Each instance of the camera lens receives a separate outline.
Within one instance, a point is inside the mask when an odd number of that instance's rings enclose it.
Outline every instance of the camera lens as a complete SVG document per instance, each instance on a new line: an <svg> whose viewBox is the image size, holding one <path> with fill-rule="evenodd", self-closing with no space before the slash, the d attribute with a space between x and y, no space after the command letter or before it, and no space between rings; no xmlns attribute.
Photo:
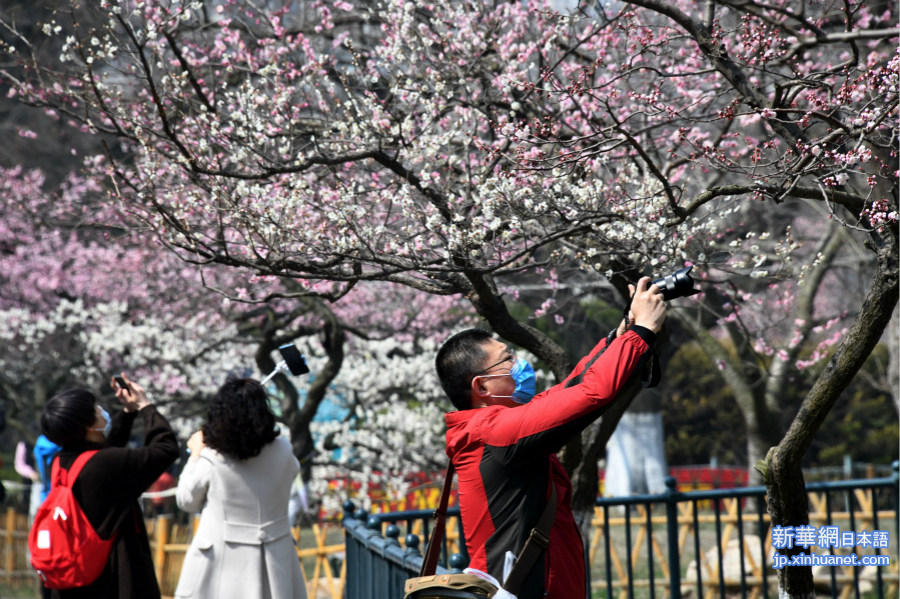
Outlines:
<svg viewBox="0 0 900 599"><path fill-rule="evenodd" d="M694 282L689 274L693 267L691 266L679 270L674 273L654 281L653 282L660 290L665 301L668 301L682 297L688 297L701 292L694 289Z"/></svg>

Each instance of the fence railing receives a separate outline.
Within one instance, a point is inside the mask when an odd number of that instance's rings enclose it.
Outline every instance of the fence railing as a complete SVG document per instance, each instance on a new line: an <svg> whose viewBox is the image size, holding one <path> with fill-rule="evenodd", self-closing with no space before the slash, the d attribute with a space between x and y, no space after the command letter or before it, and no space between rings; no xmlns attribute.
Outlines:
<svg viewBox="0 0 900 599"><path fill-rule="evenodd" d="M598 499L588 546L593 591L609 599L648 599L665 598L723 599L740 595L741 599L767 599L777 597L777 575L774 567L771 522L765 505L765 486L679 493L671 476L664 494ZM898 598L898 544L900 540L900 501L898 465L895 461L891 477L807 484L811 526L839 525L842 531L890 531L889 548L853 547L820 550L816 553L890 555L890 567L814 566L817 592L839 599L859 599L863 597ZM347 599L402 596L404 579L417 576L422 560L420 548L428 537L432 510L369 514L347 501L343 520L347 560ZM461 570L467 563L458 507L448 511L448 534L443 543L440 572ZM405 527L404 548L399 541Z"/></svg>
<svg viewBox="0 0 900 599"><path fill-rule="evenodd" d="M741 595L741 599L774 599L776 574L771 567L773 550L769 515L765 512L764 487L677 492L672 484L666 494L599 499L587 540L594 592L611 599L655 599L659 597L705 599ZM369 514L347 501L342 525L346 544L340 544L335 523L319 523L311 529L293 530L302 547L298 549L310 597L361 599L401 596L404 580L417 574L430 531L431 509ZM888 478L807 484L811 525L841 525L843 530L890 530L890 548L890 568L827 567L814 570L818 592L836 599L898 599L898 463ZM164 596L172 596L195 525L175 525L168 516L146 521L156 568ZM0 519L0 580L8 584L35 579L26 557L28 518L10 508ZM442 549L439 572L460 571L468 561L458 506L448 510L448 525Z"/></svg>
<svg viewBox="0 0 900 599"><path fill-rule="evenodd" d="M386 597L403 597L404 580L417 575L422 565L423 557L419 549L422 535L427 539L430 534L429 523L433 511L423 510L369 514L363 509L356 510L353 501L346 501L344 505L345 514L342 522L345 532L346 563L347 572L345 592L345 599L382 599ZM436 573L461 572L468 560L463 554L455 553L448 559L449 542L446 534ZM458 507L448 508L447 515L460 522ZM403 532L397 522L406 525L405 549L400 545L399 538ZM458 530L458 539L464 538Z"/></svg>

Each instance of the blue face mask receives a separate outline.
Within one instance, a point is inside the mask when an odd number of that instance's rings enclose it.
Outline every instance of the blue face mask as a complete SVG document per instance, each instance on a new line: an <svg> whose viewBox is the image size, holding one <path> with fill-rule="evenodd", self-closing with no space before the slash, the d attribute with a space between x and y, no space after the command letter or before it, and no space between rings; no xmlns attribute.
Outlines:
<svg viewBox="0 0 900 599"><path fill-rule="evenodd" d="M92 430L94 430L102 433L104 439L108 437L112 427L111 419L107 411L101 407L100 408L101 414L105 421L105 426L101 429L96 428Z"/></svg>
<svg viewBox="0 0 900 599"><path fill-rule="evenodd" d="M510 376L515 383L515 390L511 396L493 396L496 397L509 397L517 403L524 404L528 403L536 394L536 377L535 372L531 364L521 358L518 358L508 374L478 375L482 378L501 376Z"/></svg>

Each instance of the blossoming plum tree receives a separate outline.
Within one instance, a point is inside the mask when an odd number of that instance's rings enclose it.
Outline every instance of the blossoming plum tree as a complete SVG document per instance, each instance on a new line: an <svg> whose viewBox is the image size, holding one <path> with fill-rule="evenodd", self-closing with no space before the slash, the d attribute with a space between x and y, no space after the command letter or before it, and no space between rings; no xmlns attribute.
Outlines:
<svg viewBox="0 0 900 599"><path fill-rule="evenodd" d="M739 214L762 201L788 211L797 200L818 202L832 220L867 237L878 264L867 300L814 387L799 418L770 462L772 498L802 491L799 457L826 412L879 338L897 299L897 197L894 124L899 60L884 42L897 36L896 15L860 4L723 2L627 2L614 14L593 3L563 17L539 0L526 3L284 2L276 8L235 0L213 4L154 1L70 4L66 18L74 29L61 46L62 69L49 68L38 58L40 41L5 33L19 63L5 75L19 97L107 140L107 151L92 162L96 173L107 176L120 207L189 263L238 267L262 277L245 301L309 297L337 300L365 281L391 282L441 297L462 294L499 335L541 357L558 378L571 366L564 349L534 327L511 316L503 296L504 281L542 267L564 279L573 269L608 277L621 291L636 274L693 262L707 269L763 279L785 258L774 251L718 268L709 245L737 241L737 230L720 242L715 229L726 211ZM567 468L584 461L589 472L618 415L608 411L592 443L567 453ZM596 483L576 476L576 509L588 516ZM802 520L806 502L795 501L797 511L773 507L775 522ZM755 221L739 234L781 234ZM786 584L788 594L804 594L809 581ZM274 278L295 281L288 290L274 285ZM49 22L44 33L54 36L58 23Z"/></svg>
<svg viewBox="0 0 900 599"><path fill-rule="evenodd" d="M281 395L280 409L299 458L313 454L311 422L326 396L358 398L357 417L338 426L345 438L366 434L368 422L392 417L419 430L409 435L409 448L420 447L416 455L433 457L440 447L432 434L440 419L409 419L409 413L439 412L436 380L423 372L433 359L435 340L464 316L455 298L423 295L393 284L365 284L331 307L316 298L272 301L261 308L223 298L202 285L198 269L158 246L157 241L112 226L120 217L98 200L103 193L92 180L71 176L58 190L49 190L40 171L0 170L0 208L3 245L0 254L0 337L5 341L0 356L0 394L12 425L32 440L37 435L36 422L46 399L67 386L81 385L107 396L110 374L122 370L143 383L182 428L195 426L206 401L228 375L268 374L275 366L271 356L280 343L299 343L313 372L303 379L275 378ZM383 483L398 494L404 491L406 469L387 458L380 460ZM234 289L254 282L229 276L237 271L221 268L205 273L207 283ZM398 457L406 452L398 437L381 443L381 450ZM386 400L400 390L407 394L393 406ZM410 401L423 407L407 407Z"/></svg>
<svg viewBox="0 0 900 599"><path fill-rule="evenodd" d="M294 290L265 289L241 299L255 301L299 297L341 298L361 281L388 281L439 296L463 295L499 335L542 358L558 378L572 366L565 351L539 330L510 316L498 280L537 268L582 268L605 272L604 257L631 253L636 245L650 246L673 256L686 249L688 222L676 227L680 236L669 235L645 217L657 209L652 202L631 201L625 190L646 198L658 184L632 165L609 166L598 160L588 176L548 178L541 173L515 169L505 154L519 148L518 116L545 112L546 98L519 89L538 75L538 63L566 61L571 32L541 6L499 3L422 5L394 2L355 7L348 3L285 4L275 11L236 1L214 6L153 1L70 5L66 16L73 30L61 46L62 69L48 68L37 56L37 40L15 38L20 65L5 72L18 97L106 140L107 152L92 162L95 172L108 177L120 207L186 260L205 266L226 265L296 282ZM643 238L632 242L610 237L603 225L621 222ZM583 488L585 519L597 484L595 467ZM46 22L45 34L55 36L60 23ZM582 459L577 450L566 461L571 470ZM613 410L604 417L614 424L617 417Z"/></svg>

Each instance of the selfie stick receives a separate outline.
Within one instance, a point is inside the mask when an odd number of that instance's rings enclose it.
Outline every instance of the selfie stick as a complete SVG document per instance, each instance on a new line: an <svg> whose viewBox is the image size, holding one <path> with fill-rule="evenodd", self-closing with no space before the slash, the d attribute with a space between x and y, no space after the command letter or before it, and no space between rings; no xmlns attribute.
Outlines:
<svg viewBox="0 0 900 599"><path fill-rule="evenodd" d="M296 376L309 373L310 371L303 356L292 343L280 346L279 351L284 359L279 362L271 373L259 383L263 386L272 379L278 372L290 372L291 375Z"/></svg>
<svg viewBox="0 0 900 599"><path fill-rule="evenodd" d="M287 367L286 363L283 359L282 361L278 363L275 369L266 377L259 384L264 385L271 380L274 376L280 372L287 371Z"/></svg>

